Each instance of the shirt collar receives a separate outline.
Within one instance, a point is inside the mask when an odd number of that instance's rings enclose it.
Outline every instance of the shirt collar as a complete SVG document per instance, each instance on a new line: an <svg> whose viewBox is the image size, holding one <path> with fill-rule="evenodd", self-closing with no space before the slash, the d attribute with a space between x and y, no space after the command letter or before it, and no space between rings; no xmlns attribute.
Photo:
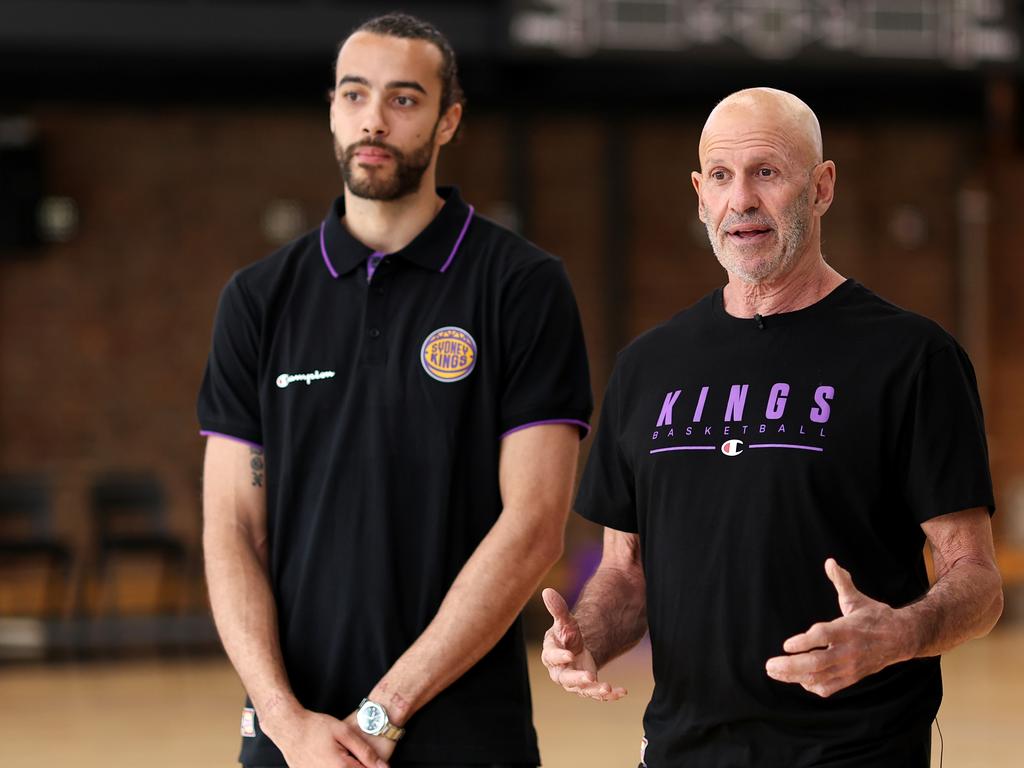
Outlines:
<svg viewBox="0 0 1024 768"><path fill-rule="evenodd" d="M436 192L445 202L441 209L431 222L404 248L392 255L403 258L426 269L443 273L448 269L455 258L474 215L474 207L464 203L456 187L439 187ZM326 268L332 277L336 278L365 263L376 252L352 236L341 222L344 212L344 196L339 196L333 203L327 216L320 226L320 250Z"/></svg>

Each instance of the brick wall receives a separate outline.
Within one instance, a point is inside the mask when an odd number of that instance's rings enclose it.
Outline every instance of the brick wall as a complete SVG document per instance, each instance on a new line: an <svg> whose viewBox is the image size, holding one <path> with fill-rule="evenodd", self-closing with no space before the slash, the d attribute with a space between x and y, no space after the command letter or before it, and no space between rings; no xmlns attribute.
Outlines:
<svg viewBox="0 0 1024 768"><path fill-rule="evenodd" d="M77 539L85 536L85 490L93 475L102 470L156 468L168 486L174 502L174 526L194 537L198 519L197 500L202 441L197 433L194 406L219 289L234 270L271 250L258 225L268 200L281 197L300 200L314 217L324 210L335 185L326 120L305 114L233 113L176 110L147 112L52 108L35 114L45 149L48 192L73 197L81 210L81 233L70 243L44 248L34 260L0 263L0 467L7 472L43 468L57 478L59 524Z"/></svg>
<svg viewBox="0 0 1024 768"><path fill-rule="evenodd" d="M106 468L156 468L172 491L175 527L194 538L198 526L197 481L202 449L193 405L205 358L217 295L231 272L273 250L259 224L270 200L297 200L312 228L340 188L324 113L307 111L136 110L69 107L43 107L34 114L45 144L48 192L72 196L81 207L81 232L71 243L47 247L32 260L0 262L0 471L46 469L58 479L59 527L81 542L86 535L84 499L89 478ZM599 403L616 344L608 313L622 313L627 339L700 297L724 280L696 219L689 171L696 166L697 120L636 118L615 127L599 117L524 117L513 123L502 115L470 115L463 143L443 153L441 183L457 183L482 213L499 217L515 211L534 241L564 259L581 305ZM892 123L826 126L826 150L839 166L836 202L824 222L824 251L841 272L855 276L891 300L931 316L955 332L957 316L957 195L976 158L975 137L961 128ZM1021 473L1024 311L1017 291L1022 275L1015 218L1023 203L1019 180L1024 160L1011 156L986 180L991 202L989 367L982 371L997 480L1003 486ZM608 268L607 239L610 217L619 217L625 233L624 280L618 285ZM927 229L909 245L891 234L892 215L906 209L920 214ZM615 152L623 170L622 209L613 211L608 167Z"/></svg>

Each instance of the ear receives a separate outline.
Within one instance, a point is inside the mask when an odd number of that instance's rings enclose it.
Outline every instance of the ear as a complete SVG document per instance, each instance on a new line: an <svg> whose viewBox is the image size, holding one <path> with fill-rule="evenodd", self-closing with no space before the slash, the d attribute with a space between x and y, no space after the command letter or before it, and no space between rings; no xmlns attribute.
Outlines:
<svg viewBox="0 0 1024 768"><path fill-rule="evenodd" d="M327 95L328 101L330 133L335 134L335 127L333 111L334 101L336 92L335 89L329 89Z"/></svg>
<svg viewBox="0 0 1024 768"><path fill-rule="evenodd" d="M703 207L701 204L701 199L700 192L702 180L702 174L698 171L693 171L691 174L691 181L697 196L697 214L700 221L705 223L703 212Z"/></svg>
<svg viewBox="0 0 1024 768"><path fill-rule="evenodd" d="M462 103L453 103L441 117L438 124L437 135L438 145L444 145L450 142L460 124L463 111Z"/></svg>
<svg viewBox="0 0 1024 768"><path fill-rule="evenodd" d="M830 160L826 160L815 167L812 172L812 176L815 192L814 209L815 215L822 216L829 208L833 200L836 177L836 168L834 162Z"/></svg>

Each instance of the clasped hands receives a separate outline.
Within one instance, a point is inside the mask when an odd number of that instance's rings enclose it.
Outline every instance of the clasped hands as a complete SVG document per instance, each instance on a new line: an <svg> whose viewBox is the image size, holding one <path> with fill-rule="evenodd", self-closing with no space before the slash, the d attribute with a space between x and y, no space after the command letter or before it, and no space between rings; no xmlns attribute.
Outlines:
<svg viewBox="0 0 1024 768"><path fill-rule="evenodd" d="M296 768L388 768L387 760L395 749L395 741L379 736L371 736L361 731L354 712L343 720L324 714L303 709L289 714L273 731L263 728L265 732L283 753L289 766Z"/></svg>
<svg viewBox="0 0 1024 768"><path fill-rule="evenodd" d="M785 654L768 659L765 665L766 672L773 680L800 685L806 690L822 697L827 697L896 662L907 659L905 635L898 612L890 606L870 598L857 590L849 573L830 557L825 563L826 575L836 588L841 616L833 621L816 623L805 632L788 638L783 644ZM602 701L616 700L626 695L626 689L598 680L596 663L586 644L581 629L560 594L551 588L544 590L542 597L554 623L544 636L542 659L552 680L566 690L580 696Z"/></svg>

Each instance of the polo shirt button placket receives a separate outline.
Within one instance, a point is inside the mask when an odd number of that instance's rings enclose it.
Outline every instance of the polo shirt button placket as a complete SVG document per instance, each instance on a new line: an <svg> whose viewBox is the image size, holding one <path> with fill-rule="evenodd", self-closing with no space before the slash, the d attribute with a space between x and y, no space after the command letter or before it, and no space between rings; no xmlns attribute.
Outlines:
<svg viewBox="0 0 1024 768"><path fill-rule="evenodd" d="M368 297L366 308L366 315L367 341L363 357L364 361L373 365L383 364L386 360L386 348L383 342L383 324L385 323L383 299L385 292L384 286L391 271L391 260L385 257L376 264L370 283L370 293Z"/></svg>

